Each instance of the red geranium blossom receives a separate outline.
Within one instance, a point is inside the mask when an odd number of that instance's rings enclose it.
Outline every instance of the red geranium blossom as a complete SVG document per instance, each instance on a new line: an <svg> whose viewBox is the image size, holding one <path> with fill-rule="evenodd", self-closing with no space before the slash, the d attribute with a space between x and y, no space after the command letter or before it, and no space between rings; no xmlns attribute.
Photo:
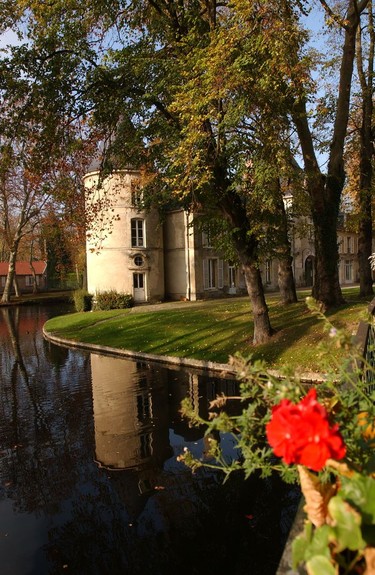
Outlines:
<svg viewBox="0 0 375 575"><path fill-rule="evenodd" d="M322 469L329 458L339 460L345 456L346 450L342 437L338 430L338 424L330 425L326 409L316 400L316 389L311 389L307 395L297 404L285 399L272 409L272 417L266 428L267 439L277 456L282 457L287 464L295 463L303 465L313 470L318 471Z"/></svg>

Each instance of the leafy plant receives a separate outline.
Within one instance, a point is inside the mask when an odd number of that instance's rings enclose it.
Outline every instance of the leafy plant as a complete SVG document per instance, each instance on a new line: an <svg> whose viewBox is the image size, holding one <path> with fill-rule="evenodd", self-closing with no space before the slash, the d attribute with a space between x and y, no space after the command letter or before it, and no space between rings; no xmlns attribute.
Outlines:
<svg viewBox="0 0 375 575"><path fill-rule="evenodd" d="M123 309L132 307L134 304L134 300L131 294L124 293L120 293L113 290L106 290L108 291L97 292L95 298L95 310L102 310L102 311L114 309Z"/></svg>
<svg viewBox="0 0 375 575"><path fill-rule="evenodd" d="M87 290L81 289L74 291L73 300L76 312L82 312L91 311L92 307L93 298L93 294L91 294Z"/></svg>
<svg viewBox="0 0 375 575"><path fill-rule="evenodd" d="M183 402L182 413L190 419L191 425L205 425L208 437L215 436L214 431L231 432L236 441L239 457L232 461L226 461L218 442L211 440L211 465L220 466L228 476L234 469L242 469L246 477L257 471L264 477L278 471L286 482L299 482L305 500L306 522L304 532L295 539L293 546L294 567L301 563L305 564L309 575L374 574L375 548L375 393L362 376L364 369L371 370L371 366L361 357L352 339L332 326L313 299L308 298L308 306L324 321L325 329L330 335L325 351L327 359L332 356L332 347L344 348L346 358L340 365L334 364L322 382L315 386L304 384L293 371L285 369L281 378L269 371L264 363L236 356L231 359L240 380L240 396L236 399L245 405L240 415L230 416L225 412L226 396L212 401L209 421L204 421L197 413L188 399ZM186 451L180 458L193 469L206 464Z"/></svg>

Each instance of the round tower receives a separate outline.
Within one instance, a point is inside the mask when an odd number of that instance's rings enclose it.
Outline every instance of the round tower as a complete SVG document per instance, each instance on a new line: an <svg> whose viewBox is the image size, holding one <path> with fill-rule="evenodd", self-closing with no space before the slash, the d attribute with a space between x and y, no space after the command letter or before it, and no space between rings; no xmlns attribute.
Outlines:
<svg viewBox="0 0 375 575"><path fill-rule="evenodd" d="M102 180L99 170L85 174L87 233L86 245L87 257L87 277L88 291L93 294L109 290L133 295L135 302L146 302L159 301L164 298L164 271L162 226L156 209L144 209L140 172L134 169L118 170Z"/></svg>

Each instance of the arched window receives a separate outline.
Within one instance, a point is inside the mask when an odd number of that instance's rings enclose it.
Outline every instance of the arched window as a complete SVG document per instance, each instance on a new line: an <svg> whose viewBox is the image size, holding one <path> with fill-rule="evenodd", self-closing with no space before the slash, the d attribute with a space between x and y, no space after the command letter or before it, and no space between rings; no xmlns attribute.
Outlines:
<svg viewBox="0 0 375 575"><path fill-rule="evenodd" d="M145 247L144 221L143 219L135 218L131 220L131 247Z"/></svg>

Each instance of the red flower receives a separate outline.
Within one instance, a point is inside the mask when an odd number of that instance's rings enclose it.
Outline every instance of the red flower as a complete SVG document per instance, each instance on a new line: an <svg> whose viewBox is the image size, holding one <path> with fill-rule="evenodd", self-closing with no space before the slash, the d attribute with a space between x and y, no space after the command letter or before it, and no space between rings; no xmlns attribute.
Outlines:
<svg viewBox="0 0 375 575"><path fill-rule="evenodd" d="M318 471L322 469L329 458L339 460L345 456L346 450L342 437L338 430L338 425L330 425L326 410L316 399L316 389L311 389L307 395L297 404L285 399L272 409L272 418L265 428L268 441L277 456L282 457L287 464L295 463L303 465L313 470Z"/></svg>

